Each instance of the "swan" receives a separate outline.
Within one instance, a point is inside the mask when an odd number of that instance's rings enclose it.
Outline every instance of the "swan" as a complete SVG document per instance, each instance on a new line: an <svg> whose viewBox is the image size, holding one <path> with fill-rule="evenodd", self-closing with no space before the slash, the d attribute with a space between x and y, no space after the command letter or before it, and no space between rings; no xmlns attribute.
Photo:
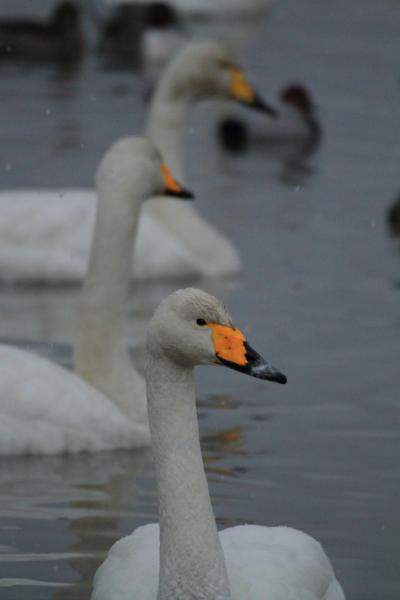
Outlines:
<svg viewBox="0 0 400 600"><path fill-rule="evenodd" d="M162 193L185 197L190 196L172 177L153 144L143 138L128 137L117 141L106 153L98 168L96 182L99 197L96 225L87 275L84 283L75 344L75 366L78 374L72 373L51 362L32 353L4 344L0 345L0 454L53 454L66 452L95 451L148 445L150 440L147 416L144 382L131 365L123 333L133 243L141 205L146 198Z"/></svg>
<svg viewBox="0 0 400 600"><path fill-rule="evenodd" d="M89 189L33 190L3 191L0 195L0 279L11 281L75 282L82 280L86 269L95 214L95 192ZM264 103L247 81L242 71L236 66L227 50L216 42L201 42L191 44L174 59L162 78L150 108L146 133L179 178L182 173L181 146L186 116L190 107L198 100L212 96L230 98L253 108L274 114L273 109ZM138 234L133 274L140 279L199 276L217 276L237 272L241 265L236 249L225 237L190 208L182 210L177 205L166 211L162 201L156 199L153 208L143 214ZM153 239L158 239L156 252Z"/></svg>
<svg viewBox="0 0 400 600"><path fill-rule="evenodd" d="M183 168L181 150L186 116L194 100L210 98L235 98L239 103L259 110L272 116L276 116L274 109L265 103L249 84L227 49L216 42L203 41L190 43L179 53L166 70L159 83L156 94L150 105L146 134L158 147L179 179L183 179ZM198 213L194 207L182 203L170 202L168 207L160 198L145 207L143 212L158 219L175 238L179 240L190 253L196 257L197 265L194 274L207 277L215 277L234 274L240 270L240 260L237 252L232 243Z"/></svg>
<svg viewBox="0 0 400 600"><path fill-rule="evenodd" d="M234 327L230 316L223 304L203 291L188 288L171 294L158 307L148 327L146 377L149 418L158 487L160 525L151 524L140 527L132 534L116 542L95 574L92 600L235 600L345 600L342 588L336 579L330 562L319 543L307 534L287 527L266 527L254 525L237 526L217 532L202 460L196 411L193 372L196 365L216 364L225 366L258 378L285 384L287 378L251 348L240 330Z"/></svg>

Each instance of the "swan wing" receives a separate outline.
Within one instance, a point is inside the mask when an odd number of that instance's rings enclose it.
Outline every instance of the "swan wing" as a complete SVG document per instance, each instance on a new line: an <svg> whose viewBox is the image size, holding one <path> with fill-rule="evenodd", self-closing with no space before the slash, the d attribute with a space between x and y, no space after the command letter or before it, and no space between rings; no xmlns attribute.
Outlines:
<svg viewBox="0 0 400 600"><path fill-rule="evenodd" d="M74 282L81 281L86 271L94 223L97 198L95 191L90 189L36 190L7 190L0 193L0 278L9 281L25 281ZM144 212L140 220L135 248L134 266L133 271L135 278L142 279L187 277L202 274L204 269L198 259L173 232L169 232L160 219ZM172 200L166 199L166 204Z"/></svg>
<svg viewBox="0 0 400 600"><path fill-rule="evenodd" d="M223 530L220 535L227 566L232 593L232 600L261 600L265 598L269 600L344 600L344 595L336 579L331 565L321 546L315 539L300 531L286 527L265 527L254 525L245 525Z"/></svg>
<svg viewBox="0 0 400 600"><path fill-rule="evenodd" d="M135 424L119 411L111 401L76 375L38 356L11 346L1 345L0 350L0 454L55 454L68 452L93 451L142 446L149 444L149 433L145 428Z"/></svg>
<svg viewBox="0 0 400 600"><path fill-rule="evenodd" d="M0 194L0 277L5 280L58 281L80 281L85 273L95 216L95 193L91 190L78 189L74 190L27 190L5 191Z"/></svg>
<svg viewBox="0 0 400 600"><path fill-rule="evenodd" d="M150 524L138 528L130 535L119 540L112 546L105 560L95 574L93 592L91 600L131 600L135 599L146 600L156 600L158 588L159 558L159 524Z"/></svg>

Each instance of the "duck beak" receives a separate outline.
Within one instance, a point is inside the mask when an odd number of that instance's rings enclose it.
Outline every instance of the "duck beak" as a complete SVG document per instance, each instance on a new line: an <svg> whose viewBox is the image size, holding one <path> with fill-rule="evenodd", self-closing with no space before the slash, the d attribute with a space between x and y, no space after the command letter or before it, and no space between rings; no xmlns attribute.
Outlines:
<svg viewBox="0 0 400 600"><path fill-rule="evenodd" d="M279 114L271 105L267 104L247 80L243 72L239 68L233 67L230 70L230 91L232 98L245 105L251 108L264 112L270 116L275 118L279 116Z"/></svg>
<svg viewBox="0 0 400 600"><path fill-rule="evenodd" d="M239 329L224 325L213 323L206 323L211 331L216 358L218 363L251 376L283 384L287 382L287 377L266 361L248 344L244 335Z"/></svg>
<svg viewBox="0 0 400 600"><path fill-rule="evenodd" d="M165 187L164 192L165 195L183 199L193 199L194 195L190 191L186 189L178 183L172 175L169 169L165 163L161 163L161 172Z"/></svg>

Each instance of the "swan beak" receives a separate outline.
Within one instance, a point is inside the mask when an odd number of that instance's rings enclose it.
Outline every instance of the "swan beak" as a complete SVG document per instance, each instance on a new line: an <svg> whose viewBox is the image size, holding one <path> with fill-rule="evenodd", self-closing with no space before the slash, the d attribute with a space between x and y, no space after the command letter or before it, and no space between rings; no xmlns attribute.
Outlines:
<svg viewBox="0 0 400 600"><path fill-rule="evenodd" d="M189 191L179 184L172 175L169 169L165 163L161 163L161 171L164 184L165 188L164 193L165 195L185 199L193 199L194 195Z"/></svg>
<svg viewBox="0 0 400 600"><path fill-rule="evenodd" d="M273 381L284 385L287 381L287 377L266 361L248 344L244 335L239 329L229 326L212 323L206 323L211 331L215 353L218 363L257 378Z"/></svg>
<svg viewBox="0 0 400 600"><path fill-rule="evenodd" d="M231 96L239 102L257 110L267 113L270 116L275 118L279 116L279 113L270 105L265 102L247 80L242 71L238 68L230 68L230 75L231 81L230 88Z"/></svg>

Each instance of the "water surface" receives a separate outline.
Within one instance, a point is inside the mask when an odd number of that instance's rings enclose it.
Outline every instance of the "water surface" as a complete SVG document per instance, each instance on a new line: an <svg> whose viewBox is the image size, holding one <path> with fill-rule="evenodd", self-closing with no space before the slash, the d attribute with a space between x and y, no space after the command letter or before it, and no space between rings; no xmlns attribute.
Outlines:
<svg viewBox="0 0 400 600"><path fill-rule="evenodd" d="M198 208L233 239L243 255L244 275L236 281L195 283L223 297L253 345L289 377L285 387L266 384L223 369L201 368L197 373L200 428L214 508L220 526L252 522L268 525L285 524L307 531L322 542L350 600L397 600L400 596L399 482L398 457L400 448L399 419L399 244L386 234L386 211L399 194L400 134L399 5L397 0L338 0L334 3L301 0L280 3L247 45L242 58L264 94L271 96L284 83L297 80L309 85L317 102L324 134L317 152L299 165L287 150L277 153L257 142L245 156L232 157L219 150L206 123L206 107L194 113L188 138L188 184L198 192ZM89 456L0 458L1 598L12 600L88 599L93 573L112 543L137 526L157 519L154 473L149 452L117 452ZM69 72L50 67L1 66L0 181L2 188L90 185L99 156L116 137L143 128L145 84L140 76L122 71L112 73L102 70L94 55ZM79 289L2 287L0 295L1 313L0 336L7 341L19 341L69 366L74 313ZM143 366L143 339L146 322L159 301L178 284L137 286L133 289L129 328L138 366Z"/></svg>

